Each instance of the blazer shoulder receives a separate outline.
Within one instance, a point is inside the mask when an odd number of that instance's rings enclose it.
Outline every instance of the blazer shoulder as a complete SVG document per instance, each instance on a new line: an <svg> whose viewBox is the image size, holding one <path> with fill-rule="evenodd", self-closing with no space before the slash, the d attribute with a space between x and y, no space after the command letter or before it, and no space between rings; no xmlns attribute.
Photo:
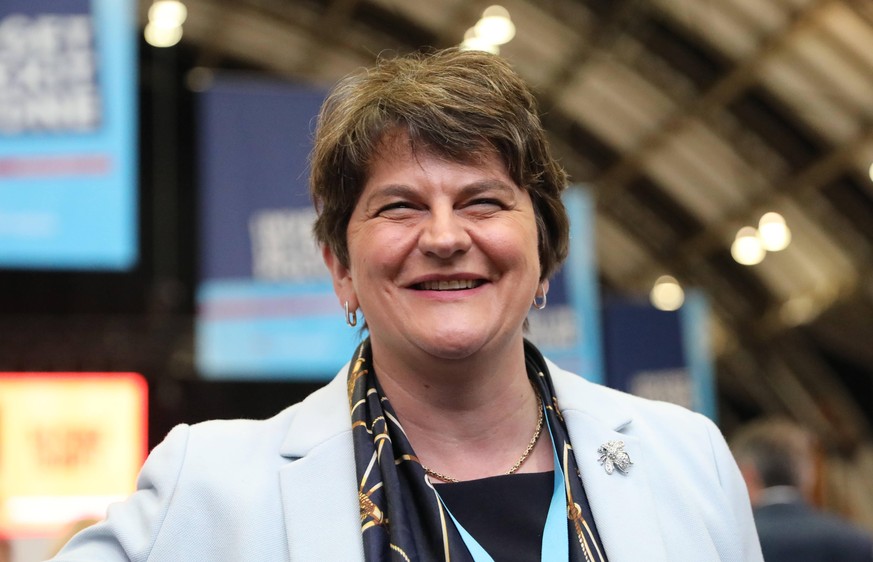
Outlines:
<svg viewBox="0 0 873 562"><path fill-rule="evenodd" d="M580 410L605 421L616 430L621 428L633 421L634 424L647 423L679 429L688 429L687 425L710 431L715 426L709 418L677 404L645 398L590 381L550 363L550 370L561 408Z"/></svg>

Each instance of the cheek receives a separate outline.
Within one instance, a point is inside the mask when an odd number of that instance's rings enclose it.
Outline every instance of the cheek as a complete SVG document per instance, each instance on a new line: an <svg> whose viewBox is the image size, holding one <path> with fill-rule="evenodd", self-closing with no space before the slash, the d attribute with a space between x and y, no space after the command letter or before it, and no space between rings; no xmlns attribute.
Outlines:
<svg viewBox="0 0 873 562"><path fill-rule="evenodd" d="M521 269L535 277L539 277L540 264L536 233L535 229L530 230L522 229L513 229L509 232L489 237L487 241L483 241L483 246L491 249L492 258L506 269Z"/></svg>
<svg viewBox="0 0 873 562"><path fill-rule="evenodd" d="M400 268L409 252L410 240L395 229L379 228L361 229L355 234L354 243L350 243L350 261L352 263L353 277L357 277L359 282L365 279L382 278L390 276Z"/></svg>

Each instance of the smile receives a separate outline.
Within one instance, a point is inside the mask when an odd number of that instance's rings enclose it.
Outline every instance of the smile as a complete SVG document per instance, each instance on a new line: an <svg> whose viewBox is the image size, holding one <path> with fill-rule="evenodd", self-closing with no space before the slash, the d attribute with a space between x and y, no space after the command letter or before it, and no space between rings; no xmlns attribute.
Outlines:
<svg viewBox="0 0 873 562"><path fill-rule="evenodd" d="M443 291L447 291L471 289L480 286L484 282L480 280L474 280L452 280L430 281L423 282L415 285L414 288L418 290Z"/></svg>

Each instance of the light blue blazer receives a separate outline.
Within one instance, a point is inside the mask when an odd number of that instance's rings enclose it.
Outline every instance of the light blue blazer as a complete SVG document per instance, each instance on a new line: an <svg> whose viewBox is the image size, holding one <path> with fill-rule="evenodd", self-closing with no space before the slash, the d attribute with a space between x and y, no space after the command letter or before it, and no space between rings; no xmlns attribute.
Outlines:
<svg viewBox="0 0 873 562"><path fill-rule="evenodd" d="M357 488L344 368L330 384L268 420L213 421L174 428L144 463L136 491L127 501L110 506L106 520L76 535L54 560L69 562L123 561L357 561L363 559ZM707 418L670 404L645 400L591 383L550 363L553 381L594 517L609 562L759 562L762 558L745 485L720 432ZM634 464L628 474L607 474L598 461L597 447L610 440L623 440Z"/></svg>

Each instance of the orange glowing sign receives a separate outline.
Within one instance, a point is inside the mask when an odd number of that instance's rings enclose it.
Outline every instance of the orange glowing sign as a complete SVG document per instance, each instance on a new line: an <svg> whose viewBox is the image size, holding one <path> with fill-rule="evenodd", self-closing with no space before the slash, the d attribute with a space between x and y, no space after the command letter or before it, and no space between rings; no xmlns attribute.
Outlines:
<svg viewBox="0 0 873 562"><path fill-rule="evenodd" d="M147 388L143 377L133 373L0 373L0 536L51 533L71 521L86 517L102 517L108 504L124 497L134 490L136 477L147 450Z"/></svg>

